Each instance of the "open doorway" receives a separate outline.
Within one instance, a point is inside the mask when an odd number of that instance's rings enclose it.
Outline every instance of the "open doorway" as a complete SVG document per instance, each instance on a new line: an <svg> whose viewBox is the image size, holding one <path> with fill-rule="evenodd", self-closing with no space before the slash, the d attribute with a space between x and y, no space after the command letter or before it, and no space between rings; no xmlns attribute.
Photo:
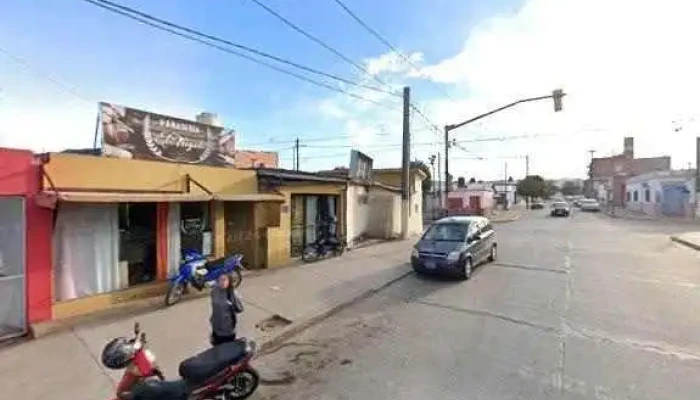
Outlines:
<svg viewBox="0 0 700 400"><path fill-rule="evenodd" d="M126 263L129 286L155 281L157 275L156 234L156 203L120 203L119 208L119 231L120 247L119 256L120 264Z"/></svg>

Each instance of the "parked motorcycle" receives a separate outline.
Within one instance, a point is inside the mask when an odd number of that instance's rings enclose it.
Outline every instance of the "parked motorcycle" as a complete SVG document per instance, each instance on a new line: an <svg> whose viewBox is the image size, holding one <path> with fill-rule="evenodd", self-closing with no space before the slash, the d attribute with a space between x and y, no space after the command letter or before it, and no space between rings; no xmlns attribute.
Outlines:
<svg viewBox="0 0 700 400"><path fill-rule="evenodd" d="M253 341L242 339L211 348L183 361L178 368L181 379L168 381L157 364L155 355L148 349L145 333L140 331L140 325L136 323L134 329L134 338L119 337L112 340L104 347L101 357L102 364L109 369L126 369L117 387L115 400L212 400L216 399L239 400L245 399L254 393L259 383L259 373L249 364L256 351L256 346Z"/></svg>
<svg viewBox="0 0 700 400"><path fill-rule="evenodd" d="M224 274L232 274L232 284L234 288L239 287L242 281L242 276L241 272L243 255L239 254L235 254L231 256L209 261L200 252L189 250L183 251L183 260L180 265L178 274L170 278L170 284L165 299L165 303L168 307L178 302L191 286L200 291L208 287L212 287L220 276Z"/></svg>
<svg viewBox="0 0 700 400"><path fill-rule="evenodd" d="M324 238L320 237L315 241L306 246L302 254L302 260L306 262L310 262L319 260L328 256L341 256L347 247L347 243L344 239L340 239L334 235L330 237Z"/></svg>

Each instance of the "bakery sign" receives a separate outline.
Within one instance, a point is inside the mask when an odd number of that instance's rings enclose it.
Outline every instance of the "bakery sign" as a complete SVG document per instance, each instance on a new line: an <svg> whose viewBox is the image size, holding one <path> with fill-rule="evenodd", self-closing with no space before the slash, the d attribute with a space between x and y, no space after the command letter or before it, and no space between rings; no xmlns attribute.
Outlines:
<svg viewBox="0 0 700 400"><path fill-rule="evenodd" d="M99 103L103 153L107 156L126 158L166 161L179 163L200 164L223 166L234 166L235 141L234 132L220 127L108 103Z"/></svg>

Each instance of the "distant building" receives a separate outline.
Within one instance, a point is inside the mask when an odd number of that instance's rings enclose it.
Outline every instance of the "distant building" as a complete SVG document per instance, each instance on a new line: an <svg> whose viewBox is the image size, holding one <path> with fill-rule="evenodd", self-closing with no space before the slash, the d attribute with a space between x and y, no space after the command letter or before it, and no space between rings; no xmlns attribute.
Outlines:
<svg viewBox="0 0 700 400"><path fill-rule="evenodd" d="M593 158L589 170L589 179L586 187L589 196L597 198L602 201L609 202L616 205L624 205L626 200L626 183L627 179L634 176L656 171L666 171L671 169L671 156L666 156L646 158L634 158L633 138L625 138L623 153L609 157L599 158Z"/></svg>
<svg viewBox="0 0 700 400"><path fill-rule="evenodd" d="M639 212L654 217L666 216L677 217L692 217L695 203L695 170L671 170L667 171L656 171L632 177L626 181L626 190L625 207L630 210Z"/></svg>
<svg viewBox="0 0 700 400"><path fill-rule="evenodd" d="M489 182L492 186L495 193L496 202L500 205L505 205L507 208L515 204L519 201L517 194L517 182L511 178L506 181L501 180L497 181Z"/></svg>
<svg viewBox="0 0 700 400"><path fill-rule="evenodd" d="M279 168L279 157L277 152L246 150L237 150L234 154L234 166L241 169L248 168Z"/></svg>

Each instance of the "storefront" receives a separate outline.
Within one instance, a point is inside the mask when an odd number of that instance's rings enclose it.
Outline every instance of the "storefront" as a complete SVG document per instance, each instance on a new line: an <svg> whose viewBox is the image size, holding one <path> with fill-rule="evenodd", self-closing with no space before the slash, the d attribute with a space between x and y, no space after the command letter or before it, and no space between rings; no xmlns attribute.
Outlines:
<svg viewBox="0 0 700 400"><path fill-rule="evenodd" d="M316 194L291 194L291 224L290 247L292 257L300 257L305 247L309 244L315 242L318 238L335 236L339 232L338 221L340 200L338 195Z"/></svg>
<svg viewBox="0 0 700 400"><path fill-rule="evenodd" d="M261 191L280 193L286 198L281 212L280 231L277 236L277 240L285 242L276 244L277 249L285 245L285 253L276 255L277 265L281 265L296 257L300 256L305 246L314 241L321 235L337 235L344 238L346 230L346 198L348 179L306 172L277 169L257 169L258 177Z"/></svg>
<svg viewBox="0 0 700 400"><path fill-rule="evenodd" d="M58 319L86 313L129 300L163 294L167 277L177 273L183 249L196 250L211 258L221 257L232 252L248 252L247 257L252 264L266 265L267 249L240 249L227 243L227 238L247 229L262 231L275 226L275 210L278 225L282 197L257 193L255 171L59 153L52 154L44 167L46 173L39 203L55 214L55 227L53 233L53 317ZM227 222L226 213L232 209L243 210L238 213L251 221L249 226ZM131 176L130 180L122 180L121 176ZM273 219L260 210L268 210Z"/></svg>

